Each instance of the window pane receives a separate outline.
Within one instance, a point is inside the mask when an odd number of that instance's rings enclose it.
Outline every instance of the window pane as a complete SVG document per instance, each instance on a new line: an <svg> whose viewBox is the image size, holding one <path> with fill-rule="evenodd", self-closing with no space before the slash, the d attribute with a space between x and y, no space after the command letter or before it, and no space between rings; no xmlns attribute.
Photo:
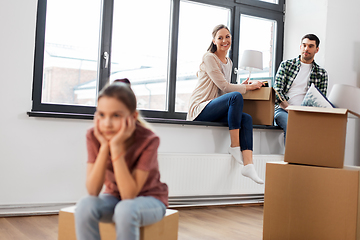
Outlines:
<svg viewBox="0 0 360 240"><path fill-rule="evenodd" d="M261 51L263 55L263 70L256 69L252 70L251 77L252 78L267 80L273 81L272 79L274 68L275 47L276 25L276 21L272 20L254 17L245 15L241 15L240 22L240 35L239 58L239 64L240 64L242 56L244 50L254 50ZM240 82L246 79L249 75L249 71L240 69L239 65L238 82L240 77Z"/></svg>
<svg viewBox="0 0 360 240"><path fill-rule="evenodd" d="M47 5L46 28L45 39L44 62L42 98L42 103L85 105L94 106L96 97L97 71L97 64L101 2L100 0L94 0L90 1L84 0L48 0ZM86 5L86 11L83 9Z"/></svg>
<svg viewBox="0 0 360 240"><path fill-rule="evenodd" d="M178 47L177 73L176 92L176 103L175 110L178 112L187 112L190 96L196 85L197 81L196 73L199 69L202 59L202 57L206 52L212 40L212 32L214 27L219 24L223 24L229 27L230 9L184 1L180 1L180 13L179 28ZM195 17L188 17L190 16L197 16Z"/></svg>
<svg viewBox="0 0 360 240"><path fill-rule="evenodd" d="M128 78L137 97L139 109L156 110L166 110L167 74L170 16L170 0L156 0L120 1L114 1L114 14L112 40L111 73L110 81L121 78Z"/></svg>

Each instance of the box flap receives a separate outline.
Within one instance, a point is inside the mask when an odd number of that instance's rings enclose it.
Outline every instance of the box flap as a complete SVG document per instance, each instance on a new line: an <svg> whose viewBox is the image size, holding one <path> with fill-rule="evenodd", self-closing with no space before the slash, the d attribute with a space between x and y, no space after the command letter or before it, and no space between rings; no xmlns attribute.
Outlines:
<svg viewBox="0 0 360 240"><path fill-rule="evenodd" d="M270 87L263 87L261 88L256 90L248 91L243 95L243 99L248 100L269 100L271 96L271 92L272 88Z"/></svg>
<svg viewBox="0 0 360 240"><path fill-rule="evenodd" d="M353 111L349 110L348 109L349 114L350 112L349 117L356 118L360 118L360 114L357 113Z"/></svg>
<svg viewBox="0 0 360 240"><path fill-rule="evenodd" d="M288 110L300 111L309 112L325 113L340 114L347 114L348 110L347 109L339 108L323 108L319 107L301 106L288 106L287 109Z"/></svg>

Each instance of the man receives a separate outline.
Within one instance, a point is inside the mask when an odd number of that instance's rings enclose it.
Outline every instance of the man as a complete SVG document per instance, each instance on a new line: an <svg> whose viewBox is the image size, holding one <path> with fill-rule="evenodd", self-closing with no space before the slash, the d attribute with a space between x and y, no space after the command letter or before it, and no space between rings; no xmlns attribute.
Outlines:
<svg viewBox="0 0 360 240"><path fill-rule="evenodd" d="M277 72L275 79L274 88L277 92L275 102L275 111L274 116L275 124L281 127L284 131L284 141L285 143L286 136L288 113L286 109L289 105L295 105L300 106L308 89L312 83L326 96L328 81L328 76L326 70L319 67L319 65L315 63L314 58L315 54L319 51L320 40L315 34L307 34L302 38L300 48L301 54L296 58L282 62Z"/></svg>

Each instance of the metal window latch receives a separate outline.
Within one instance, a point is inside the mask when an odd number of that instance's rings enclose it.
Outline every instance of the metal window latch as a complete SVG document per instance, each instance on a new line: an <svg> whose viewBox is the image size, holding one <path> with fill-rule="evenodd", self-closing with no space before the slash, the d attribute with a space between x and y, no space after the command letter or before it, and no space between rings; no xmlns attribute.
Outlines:
<svg viewBox="0 0 360 240"><path fill-rule="evenodd" d="M109 57L109 53L108 52L104 52L103 55L103 59L105 60L105 64L104 68L107 69L108 67Z"/></svg>
<svg viewBox="0 0 360 240"><path fill-rule="evenodd" d="M236 68L234 68L234 74L238 74L238 71L240 71Z"/></svg>

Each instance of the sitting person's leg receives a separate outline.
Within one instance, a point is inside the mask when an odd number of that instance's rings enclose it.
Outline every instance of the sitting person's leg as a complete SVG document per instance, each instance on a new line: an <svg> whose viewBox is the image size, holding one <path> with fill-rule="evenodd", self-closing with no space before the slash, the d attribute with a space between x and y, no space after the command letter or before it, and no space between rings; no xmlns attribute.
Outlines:
<svg viewBox="0 0 360 240"><path fill-rule="evenodd" d="M284 143L285 145L286 135L287 128L288 116L288 112L280 107L276 109L274 115L274 121L276 125L281 127L283 129L284 133Z"/></svg>
<svg viewBox="0 0 360 240"><path fill-rule="evenodd" d="M243 175L250 178L256 182L262 184L263 182L256 174L252 159L253 137L253 128L251 116L242 112L243 106L243 98L241 94L237 92L232 92L221 96L211 101L203 110L195 120L204 121L210 121L227 122L229 126L231 145L228 150L228 151L238 163L243 164L243 155L246 160L245 165L242 171Z"/></svg>
<svg viewBox="0 0 360 240"><path fill-rule="evenodd" d="M232 126L228 125L230 130L235 129L239 129L241 121L241 115L243 107L243 100L242 95L238 92L231 92L214 99L208 103L202 111L194 120L195 121L223 122L229 123L228 118L228 113L239 113L237 114L231 114L234 119Z"/></svg>
<svg viewBox="0 0 360 240"><path fill-rule="evenodd" d="M235 130L230 130L230 135L232 144L228 151L233 156L236 161L242 165L246 165L250 163L252 163L252 159L246 158L244 162L243 157L243 151L246 150L250 150L252 153L253 147L253 130L252 117L246 113L242 113L241 116L241 121L239 122L241 126L240 129ZM235 125L231 122L235 121L239 121L235 118L229 117L229 125Z"/></svg>
<svg viewBox="0 0 360 240"><path fill-rule="evenodd" d="M223 122L228 123L230 133L231 145L228 150L228 151L232 156L238 163L243 164L242 157L240 152L240 148L239 131L241 124L243 104L243 99L242 95L238 92L232 92L223 95L213 100L206 106L195 120L196 121L208 121Z"/></svg>
<svg viewBox="0 0 360 240"><path fill-rule="evenodd" d="M248 150L254 151L253 150L253 127L252 118L249 114L245 113L242 113L242 118L240 131L239 135L241 151Z"/></svg>
<svg viewBox="0 0 360 240"><path fill-rule="evenodd" d="M231 146L229 147L228 151L236 161L242 165L244 164L243 159L242 152L243 148L252 150L252 143L253 145L252 137L253 139L252 130L252 119L250 115L242 113L243 105L243 100L242 95L238 99L237 107L232 108L228 113L228 121L230 133L231 142ZM241 140L241 136L244 138ZM245 132L246 134L246 139L245 136Z"/></svg>
<svg viewBox="0 0 360 240"><path fill-rule="evenodd" d="M140 227L148 225L155 223L159 221L164 217L166 210L166 206L159 200L153 197L148 196L144 197L138 197L134 199L129 199L120 201L116 206L113 218L116 226L117 239L136 240L140 239Z"/></svg>
<svg viewBox="0 0 360 240"><path fill-rule="evenodd" d="M249 114L243 113L240 131L240 145L244 163L244 167L242 168L241 172L243 176L248 177L254 181L259 184L263 184L265 182L261 179L260 179L256 172L255 167L253 163L253 129L252 118Z"/></svg>
<svg viewBox="0 0 360 240"><path fill-rule="evenodd" d="M78 240L100 240L99 225L99 221L108 222L112 222L112 218L116 204L119 202L119 199L109 194L100 194L99 197L93 196L88 196L81 199L77 204L75 211L75 221L76 235Z"/></svg>

